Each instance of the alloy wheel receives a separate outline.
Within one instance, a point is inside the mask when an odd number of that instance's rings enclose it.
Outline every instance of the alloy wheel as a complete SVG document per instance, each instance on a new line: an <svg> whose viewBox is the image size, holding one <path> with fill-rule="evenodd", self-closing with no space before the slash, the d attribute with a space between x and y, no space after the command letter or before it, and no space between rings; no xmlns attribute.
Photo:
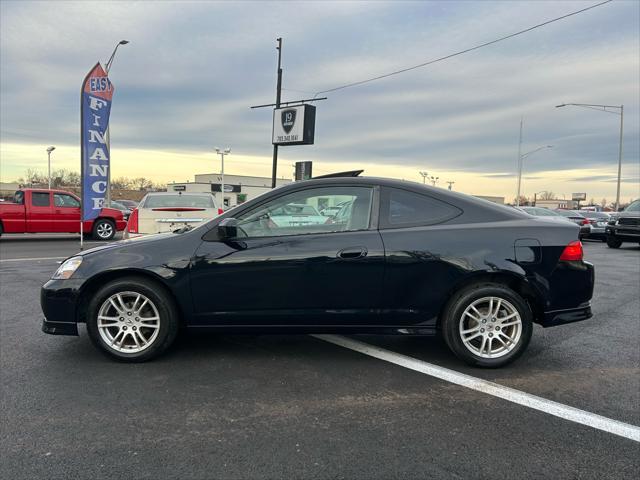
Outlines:
<svg viewBox="0 0 640 480"><path fill-rule="evenodd" d="M154 303L146 296L140 293L129 291L114 293L103 302L98 312L97 325L100 336L106 345L117 352L126 353L138 353L150 347L157 338L160 327L160 316Z"/></svg>
<svg viewBox="0 0 640 480"><path fill-rule="evenodd" d="M96 229L97 235L101 238L106 239L110 238L113 233L113 228L111 224L107 222L102 222L97 225Z"/></svg>
<svg viewBox="0 0 640 480"><path fill-rule="evenodd" d="M459 321L459 335L465 347L472 353L477 356L490 359L503 357L513 350L517 345L522 334L522 319L517 309L506 299L492 296L478 299L471 303L464 311Z"/></svg>

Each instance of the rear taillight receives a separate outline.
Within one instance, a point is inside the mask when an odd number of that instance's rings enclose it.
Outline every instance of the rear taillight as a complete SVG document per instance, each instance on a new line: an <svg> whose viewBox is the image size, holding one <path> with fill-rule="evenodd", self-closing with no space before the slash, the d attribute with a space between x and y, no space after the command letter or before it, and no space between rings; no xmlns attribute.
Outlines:
<svg viewBox="0 0 640 480"><path fill-rule="evenodd" d="M583 247L581 241L572 241L565 247L560 257L559 261L583 261Z"/></svg>
<svg viewBox="0 0 640 480"><path fill-rule="evenodd" d="M127 226L126 228L127 232L132 233L138 233L138 210L137 208L132 211L132 212L128 220Z"/></svg>
<svg viewBox="0 0 640 480"><path fill-rule="evenodd" d="M218 208L218 215L220 215L224 213L224 210L222 208Z"/></svg>
<svg viewBox="0 0 640 480"><path fill-rule="evenodd" d="M581 225L589 225L589 223L590 223L588 219L585 219L581 221L580 224Z"/></svg>

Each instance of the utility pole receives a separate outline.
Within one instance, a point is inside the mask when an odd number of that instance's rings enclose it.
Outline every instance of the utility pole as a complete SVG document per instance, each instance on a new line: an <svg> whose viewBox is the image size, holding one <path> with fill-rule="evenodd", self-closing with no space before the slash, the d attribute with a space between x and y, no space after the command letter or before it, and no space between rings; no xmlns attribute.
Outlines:
<svg viewBox="0 0 640 480"><path fill-rule="evenodd" d="M422 176L423 180L423 184L426 184L426 180L428 177L428 172L424 171L419 171L419 174Z"/></svg>
<svg viewBox="0 0 640 480"><path fill-rule="evenodd" d="M278 58L277 79L276 100L275 107L276 109L280 108L281 97L282 77L281 59L282 49L282 38L278 36L277 40L278 46L276 47L278 51ZM276 186L277 167L278 149L278 145L274 143L273 148L273 154L272 177L272 181L271 188L275 188Z"/></svg>
<svg viewBox="0 0 640 480"><path fill-rule="evenodd" d="M456 182L454 181L446 181L447 185L448 183L448 188L451 192L452 189L452 185Z"/></svg>

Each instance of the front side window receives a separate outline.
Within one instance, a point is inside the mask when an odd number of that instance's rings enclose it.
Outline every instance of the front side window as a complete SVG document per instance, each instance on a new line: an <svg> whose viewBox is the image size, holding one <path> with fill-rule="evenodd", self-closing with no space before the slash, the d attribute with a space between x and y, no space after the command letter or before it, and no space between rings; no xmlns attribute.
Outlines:
<svg viewBox="0 0 640 480"><path fill-rule="evenodd" d="M50 205L50 195L49 193L41 192L32 192L32 205L34 206L45 207Z"/></svg>
<svg viewBox="0 0 640 480"><path fill-rule="evenodd" d="M80 204L78 200L70 195L64 194L54 193L54 205L57 207L75 208L79 208Z"/></svg>
<svg viewBox="0 0 640 480"><path fill-rule="evenodd" d="M242 214L237 217L239 235L249 237L279 236L364 230L369 228L372 202L372 187L362 187L336 186L328 187L311 188L281 196ZM338 215L330 216L327 211L328 206L339 208Z"/></svg>
<svg viewBox="0 0 640 480"><path fill-rule="evenodd" d="M381 228L398 228L411 226L430 225L441 223L457 216L463 212L454 206L429 196L401 189L384 187L382 191L382 196L380 216L380 224Z"/></svg>

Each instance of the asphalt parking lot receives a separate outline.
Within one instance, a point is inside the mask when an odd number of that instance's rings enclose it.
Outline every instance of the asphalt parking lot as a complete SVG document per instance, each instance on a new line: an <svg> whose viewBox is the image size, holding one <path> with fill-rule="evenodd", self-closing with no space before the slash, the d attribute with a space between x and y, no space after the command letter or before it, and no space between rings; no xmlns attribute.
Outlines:
<svg viewBox="0 0 640 480"><path fill-rule="evenodd" d="M42 334L38 290L56 268L56 262L76 251L78 244L72 237L0 238L0 354L2 378L2 427L0 431L1 478L174 478L191 479L236 478L635 478L640 470L640 442L585 425L353 351L312 336L228 336L183 334L170 352L154 362L132 365L112 362L92 347L83 328L80 337L56 337ZM640 426L640 246L626 245L616 251L597 241L585 244L585 258L597 266L592 320L549 329L535 328L530 348L518 362L499 370L470 369L454 358L437 338L356 336L350 338L396 353L606 417L615 423Z"/></svg>

